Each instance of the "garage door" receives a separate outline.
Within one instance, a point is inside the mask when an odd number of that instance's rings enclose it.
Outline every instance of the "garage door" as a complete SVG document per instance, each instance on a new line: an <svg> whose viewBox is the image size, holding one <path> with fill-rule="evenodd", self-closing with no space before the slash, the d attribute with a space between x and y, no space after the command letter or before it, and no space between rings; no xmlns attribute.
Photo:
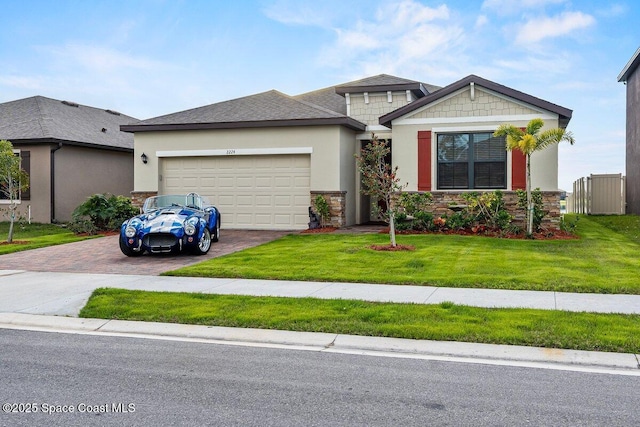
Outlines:
<svg viewBox="0 0 640 427"><path fill-rule="evenodd" d="M185 193L194 191L206 197L221 211L223 228L246 229L305 229L308 225L308 207L310 203L310 156L306 154L289 154L283 155L212 156L208 157L169 157L161 160L160 193L165 194Z"/></svg>

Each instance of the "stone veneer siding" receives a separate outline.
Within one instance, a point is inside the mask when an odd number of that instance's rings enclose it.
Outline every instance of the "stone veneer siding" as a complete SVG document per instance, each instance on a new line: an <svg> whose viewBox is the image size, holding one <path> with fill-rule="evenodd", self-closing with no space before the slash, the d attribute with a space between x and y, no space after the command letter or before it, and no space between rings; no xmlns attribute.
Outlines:
<svg viewBox="0 0 640 427"><path fill-rule="evenodd" d="M542 191L543 204L543 208L547 213L543 220L542 225L543 228L558 230L560 227L561 216L560 211L560 200L561 192L547 191ZM455 205L465 205L466 202L462 196L463 192L446 192L438 191L436 192L431 192L432 196L431 211L435 217L445 214L450 215L454 212L448 206ZM507 210L513 217L513 223L526 229L525 218L525 210L517 207L517 193L514 191L503 191L503 198Z"/></svg>
<svg viewBox="0 0 640 427"><path fill-rule="evenodd" d="M143 205L145 200L149 197L157 196L158 195L157 191L133 191L129 194L131 194L132 205L136 207L142 208Z"/></svg>
<svg viewBox="0 0 640 427"><path fill-rule="evenodd" d="M346 225L346 191L329 192L315 191L311 191L311 204L312 208L316 213L315 199L318 195L322 195L328 203L329 206L330 216L329 226L340 228Z"/></svg>

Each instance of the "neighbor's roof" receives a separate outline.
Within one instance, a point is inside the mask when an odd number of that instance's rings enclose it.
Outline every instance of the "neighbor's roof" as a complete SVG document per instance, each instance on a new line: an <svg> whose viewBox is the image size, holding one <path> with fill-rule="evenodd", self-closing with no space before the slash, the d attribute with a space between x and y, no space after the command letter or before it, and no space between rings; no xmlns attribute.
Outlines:
<svg viewBox="0 0 640 427"><path fill-rule="evenodd" d="M632 57L621 72L618 77L618 82L627 81L629 76L637 69L640 64L640 48L638 48Z"/></svg>
<svg viewBox="0 0 640 427"><path fill-rule="evenodd" d="M57 100L40 96L36 96L0 104L0 139L6 139L15 144L22 142L58 142L128 151L133 150L133 139L132 135L119 131L121 125L135 122L135 118L110 110L101 109L82 105L72 102Z"/></svg>
<svg viewBox="0 0 640 427"><path fill-rule="evenodd" d="M390 128L392 121L416 110L421 107L428 105L473 83L478 86L488 89L508 97L554 113L558 114L559 118L559 123L561 127L566 127L572 116L572 110L560 106L530 95L490 81L475 75L470 75L426 96L379 118L379 123Z"/></svg>
<svg viewBox="0 0 640 427"><path fill-rule="evenodd" d="M275 90L222 102L137 122L133 124L121 126L121 130L128 132L172 130L223 129L289 126L338 125L343 125L355 130L363 130L367 127L360 122L330 109L299 99L284 94Z"/></svg>

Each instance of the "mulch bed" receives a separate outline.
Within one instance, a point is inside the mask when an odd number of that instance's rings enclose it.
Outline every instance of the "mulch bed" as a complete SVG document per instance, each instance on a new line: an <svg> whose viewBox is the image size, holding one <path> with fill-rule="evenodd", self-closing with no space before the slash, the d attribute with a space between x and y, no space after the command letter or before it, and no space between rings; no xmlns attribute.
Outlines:
<svg viewBox="0 0 640 427"><path fill-rule="evenodd" d="M303 230L301 233L306 234L325 233L331 233L337 230L337 228L335 227L331 227L327 226L329 227L319 227L321 228Z"/></svg>
<svg viewBox="0 0 640 427"><path fill-rule="evenodd" d="M378 251L411 251L415 250L415 247L411 245L404 245L398 244L395 246L390 245L392 244L389 244L385 245L373 245L369 246L370 249Z"/></svg>
<svg viewBox="0 0 640 427"><path fill-rule="evenodd" d="M30 243L27 241L20 241L14 240L10 243L6 241L4 241L0 242L0 245L17 245Z"/></svg>
<svg viewBox="0 0 640 427"><path fill-rule="evenodd" d="M402 235L419 234L437 234L456 235L479 236L512 239L528 239L527 235L524 232L516 234L512 233L504 233L499 230L483 229L468 229L454 230L444 229L446 230L432 231L424 231L408 230L396 231L396 234ZM578 235L559 230L542 230L539 232L535 232L531 235L533 240L570 240L579 239ZM389 229L385 228L379 232L385 234L389 234Z"/></svg>

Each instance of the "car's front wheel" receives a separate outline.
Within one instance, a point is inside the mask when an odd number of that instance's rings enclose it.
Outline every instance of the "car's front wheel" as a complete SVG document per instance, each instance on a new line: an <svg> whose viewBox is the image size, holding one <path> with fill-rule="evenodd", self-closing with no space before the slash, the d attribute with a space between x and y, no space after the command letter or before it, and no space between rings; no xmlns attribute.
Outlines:
<svg viewBox="0 0 640 427"><path fill-rule="evenodd" d="M135 251L124 243L123 240L122 235L119 239L119 245L121 250L123 254L129 257L136 257L142 255L143 251Z"/></svg>
<svg viewBox="0 0 640 427"><path fill-rule="evenodd" d="M207 254L211 246L211 235L208 229L206 227L203 232L203 234L199 241L197 246L194 249L194 253L198 255L202 255Z"/></svg>

